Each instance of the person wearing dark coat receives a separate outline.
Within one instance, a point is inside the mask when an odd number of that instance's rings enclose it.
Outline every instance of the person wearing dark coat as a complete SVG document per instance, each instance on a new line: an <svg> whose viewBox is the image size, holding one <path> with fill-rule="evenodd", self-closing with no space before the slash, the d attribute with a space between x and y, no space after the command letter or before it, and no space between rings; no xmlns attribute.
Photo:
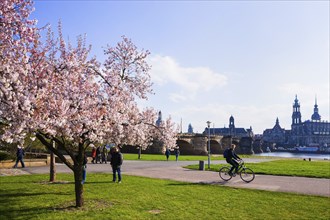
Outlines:
<svg viewBox="0 0 330 220"><path fill-rule="evenodd" d="M180 152L179 147L177 147L176 149L175 147L175 151L174 149L175 153L176 161L178 161L178 156L179 158Z"/></svg>
<svg viewBox="0 0 330 220"><path fill-rule="evenodd" d="M18 146L17 149L16 153L16 157L17 157L15 165L14 164L13 168L17 168L18 162L20 162L23 169L25 166L23 159L23 158L25 154L24 147L22 147Z"/></svg>
<svg viewBox="0 0 330 220"><path fill-rule="evenodd" d="M96 165L98 162L102 163L101 156L101 147L100 146L96 148Z"/></svg>
<svg viewBox="0 0 330 220"><path fill-rule="evenodd" d="M237 173L239 164L238 161L238 160L242 160L241 159L234 151L236 147L235 143L234 145L233 143L229 149L228 154L226 158L226 162L232 165L232 166L229 172L230 175L233 175L233 171L235 168L235 173Z"/></svg>
<svg viewBox="0 0 330 220"><path fill-rule="evenodd" d="M165 154L166 156L167 162L169 159L169 157L171 153L170 152L169 148L166 148Z"/></svg>
<svg viewBox="0 0 330 220"><path fill-rule="evenodd" d="M85 153L84 158L83 164L82 179L82 183L83 185L86 181L87 169L87 165L88 159Z"/></svg>
<svg viewBox="0 0 330 220"><path fill-rule="evenodd" d="M121 173L121 166L123 162L123 156L119 149L119 147L116 147L111 150L111 156L110 163L112 167L113 175L113 182L116 182L116 173L118 173L118 183L121 183L122 178Z"/></svg>

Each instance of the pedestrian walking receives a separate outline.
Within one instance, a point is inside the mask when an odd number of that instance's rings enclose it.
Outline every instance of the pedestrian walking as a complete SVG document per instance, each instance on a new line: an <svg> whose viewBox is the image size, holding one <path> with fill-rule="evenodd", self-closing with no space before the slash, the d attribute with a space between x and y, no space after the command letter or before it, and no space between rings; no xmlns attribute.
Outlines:
<svg viewBox="0 0 330 220"><path fill-rule="evenodd" d="M13 168L17 168L18 162L20 162L23 169L25 166L23 159L25 154L24 147L18 146L17 145L16 158L16 162L14 166L13 167Z"/></svg>
<svg viewBox="0 0 330 220"><path fill-rule="evenodd" d="M110 163L112 167L113 175L113 182L116 182L116 172L118 175L118 183L121 183L122 178L121 173L121 166L123 162L123 156L119 149L119 147L116 147L112 149L111 154L111 158Z"/></svg>

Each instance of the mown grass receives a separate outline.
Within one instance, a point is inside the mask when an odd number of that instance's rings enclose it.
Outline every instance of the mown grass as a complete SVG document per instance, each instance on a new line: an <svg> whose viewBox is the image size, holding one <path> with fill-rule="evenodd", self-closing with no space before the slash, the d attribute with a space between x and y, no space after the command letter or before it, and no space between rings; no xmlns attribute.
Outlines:
<svg viewBox="0 0 330 220"><path fill-rule="evenodd" d="M140 160L145 161L164 161L166 160L166 156L165 155L157 154L141 154L141 156ZM207 160L208 158L208 156L188 155L180 155L179 158L180 161L192 161ZM127 160L138 160L138 154L134 154L124 153L124 159ZM223 156L221 155L212 155L211 158L213 160L224 160ZM243 158L271 158L269 157L265 157L250 155L242 155ZM176 159L175 155L173 154L171 154L169 158L169 161L175 161Z"/></svg>
<svg viewBox="0 0 330 220"><path fill-rule="evenodd" d="M0 216L1 220L10 219L129 219L330 219L330 201L329 197L310 196L284 193L232 188L216 185L205 185L130 176L124 176L122 184L112 183L111 174L88 174L87 182L84 186L85 207L78 209L73 207L75 203L73 177L69 174L58 174L56 178L64 183L52 184L47 183L48 175L0 176Z"/></svg>
<svg viewBox="0 0 330 220"><path fill-rule="evenodd" d="M286 176L300 176L307 177L326 178L330 178L330 161L306 161L295 159L284 159L282 160L275 160L266 162L256 163L246 163L245 165L253 170L257 174L277 175ZM211 164L210 170L219 172L220 167L225 166L222 164ZM194 169L198 169L200 167L197 165L191 165L186 168Z"/></svg>

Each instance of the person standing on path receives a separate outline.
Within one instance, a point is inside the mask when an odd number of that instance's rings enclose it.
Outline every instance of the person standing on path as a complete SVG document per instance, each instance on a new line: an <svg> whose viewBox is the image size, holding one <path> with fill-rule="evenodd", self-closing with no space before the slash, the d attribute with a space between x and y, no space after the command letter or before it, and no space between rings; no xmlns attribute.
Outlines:
<svg viewBox="0 0 330 220"><path fill-rule="evenodd" d="M122 178L121 175L121 166L123 162L123 156L119 149L119 147L114 147L116 148L112 149L111 154L110 165L111 163L113 174L113 182L116 182L116 173L118 173L118 183L121 183Z"/></svg>
<svg viewBox="0 0 330 220"><path fill-rule="evenodd" d="M107 163L108 151L107 147L105 144L102 149L102 164L104 161L105 165Z"/></svg>
<svg viewBox="0 0 330 220"><path fill-rule="evenodd" d="M101 156L102 158L101 151L101 146L98 146L96 149L96 165L98 162L102 163Z"/></svg>
<svg viewBox="0 0 330 220"><path fill-rule="evenodd" d="M92 146L92 154L91 152L92 156L92 163L94 164L96 160L96 150L95 146Z"/></svg>
<svg viewBox="0 0 330 220"><path fill-rule="evenodd" d="M82 179L82 183L83 185L86 181L87 169L87 165L88 159L85 153L84 158L83 164Z"/></svg>
<svg viewBox="0 0 330 220"><path fill-rule="evenodd" d="M23 158L25 154L24 147L17 146L17 148L16 157L17 157L15 165L14 164L13 168L17 168L18 162L20 162L23 169L25 166L23 159Z"/></svg>
<svg viewBox="0 0 330 220"><path fill-rule="evenodd" d="M180 154L179 148L178 146L175 150L176 161L178 161L178 158Z"/></svg>
<svg viewBox="0 0 330 220"><path fill-rule="evenodd" d="M169 160L170 152L169 148L166 148L165 154L166 156L167 162Z"/></svg>

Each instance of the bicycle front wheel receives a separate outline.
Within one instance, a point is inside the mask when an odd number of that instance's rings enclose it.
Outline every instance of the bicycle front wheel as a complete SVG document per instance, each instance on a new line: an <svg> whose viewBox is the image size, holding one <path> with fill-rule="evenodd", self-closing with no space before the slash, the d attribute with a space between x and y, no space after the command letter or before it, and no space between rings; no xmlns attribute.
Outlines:
<svg viewBox="0 0 330 220"><path fill-rule="evenodd" d="M254 172L249 168L244 168L240 173L240 177L243 181L248 183L254 180L255 176Z"/></svg>
<svg viewBox="0 0 330 220"><path fill-rule="evenodd" d="M229 181L232 177L229 173L230 169L229 167L223 167L219 170L219 174L220 178L224 180L225 181Z"/></svg>

